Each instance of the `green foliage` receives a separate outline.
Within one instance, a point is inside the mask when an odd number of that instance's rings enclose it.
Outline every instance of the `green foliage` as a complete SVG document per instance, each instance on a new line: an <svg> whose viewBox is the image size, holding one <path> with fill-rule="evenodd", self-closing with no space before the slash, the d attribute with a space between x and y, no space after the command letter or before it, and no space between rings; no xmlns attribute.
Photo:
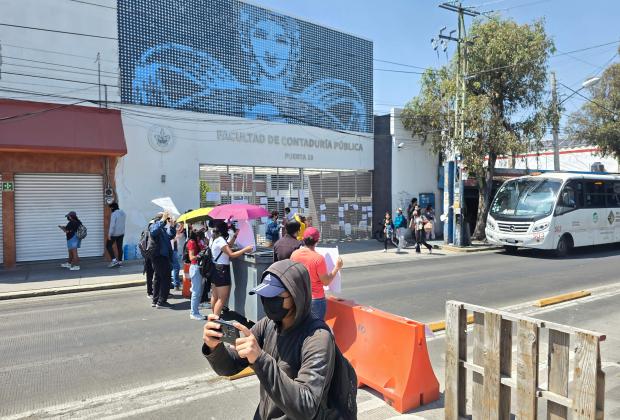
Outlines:
<svg viewBox="0 0 620 420"><path fill-rule="evenodd" d="M553 42L545 33L543 21L520 25L512 20L495 17L473 21L468 38L473 44L467 47L468 65L466 91L466 102L463 113L465 139L454 138L454 108L456 55L449 64L436 71L427 71L422 77L420 94L407 104L402 114L403 125L415 135L430 139L435 151L459 150L470 173L474 173L479 182L481 197L479 209L483 214L476 229L477 234L483 233L490 196L487 186L492 178L497 156L516 154L526 150L528 143L539 141L543 135L548 119L548 113L544 98L547 79L547 59L554 50Z"/></svg>
<svg viewBox="0 0 620 420"><path fill-rule="evenodd" d="M591 144L599 147L603 155L611 155L620 160L620 63L615 63L606 69L601 76L601 80L596 84L589 87L591 101L585 102L580 110L571 115L568 128L569 136L574 139L587 141Z"/></svg>
<svg viewBox="0 0 620 420"><path fill-rule="evenodd" d="M203 207L207 207L206 194L206 193L211 191L211 189L207 181L205 180L200 180L200 206Z"/></svg>

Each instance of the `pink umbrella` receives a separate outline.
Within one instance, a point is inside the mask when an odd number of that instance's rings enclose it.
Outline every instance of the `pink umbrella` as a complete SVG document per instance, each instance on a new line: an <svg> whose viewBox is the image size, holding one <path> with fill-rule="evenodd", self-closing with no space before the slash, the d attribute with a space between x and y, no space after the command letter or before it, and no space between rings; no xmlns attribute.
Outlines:
<svg viewBox="0 0 620 420"><path fill-rule="evenodd" d="M246 204L227 204L223 205L219 205L209 212L209 216L214 219L227 220L225 219L246 220L257 219L263 217L269 216L269 211L261 206Z"/></svg>

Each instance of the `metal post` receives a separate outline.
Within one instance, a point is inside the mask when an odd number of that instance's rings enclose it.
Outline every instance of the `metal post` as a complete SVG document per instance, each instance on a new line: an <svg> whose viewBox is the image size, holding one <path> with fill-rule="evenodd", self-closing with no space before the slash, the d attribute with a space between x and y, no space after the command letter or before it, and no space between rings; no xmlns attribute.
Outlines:
<svg viewBox="0 0 620 420"><path fill-rule="evenodd" d="M553 148L554 156L554 171L560 171L559 140L559 106L557 98L557 94L556 77L555 72L551 72L552 105L553 112L552 121Z"/></svg>

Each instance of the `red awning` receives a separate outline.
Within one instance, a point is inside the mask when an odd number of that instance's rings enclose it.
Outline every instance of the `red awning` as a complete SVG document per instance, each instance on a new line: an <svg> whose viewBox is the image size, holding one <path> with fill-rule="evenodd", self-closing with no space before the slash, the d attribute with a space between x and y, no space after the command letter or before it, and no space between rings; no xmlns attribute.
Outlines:
<svg viewBox="0 0 620 420"><path fill-rule="evenodd" d="M116 156L126 155L127 151L120 111L92 107L0 99L0 151L20 151L58 153L67 153Z"/></svg>

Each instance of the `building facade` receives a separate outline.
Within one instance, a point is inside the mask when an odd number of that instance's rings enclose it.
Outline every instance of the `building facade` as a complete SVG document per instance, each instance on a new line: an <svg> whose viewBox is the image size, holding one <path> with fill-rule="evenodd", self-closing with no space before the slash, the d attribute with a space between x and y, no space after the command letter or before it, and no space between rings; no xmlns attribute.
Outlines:
<svg viewBox="0 0 620 420"><path fill-rule="evenodd" d="M29 123L41 127L34 142L16 153L38 153L37 144L49 142L44 129L52 123L42 118L71 109L77 111L86 108L99 115L117 114L123 146L99 151L105 158L95 165L79 159L80 165L71 163L64 148L47 151L58 164L47 172L67 176L58 190L68 190L72 176L89 173L99 174L88 186L62 198L62 208L79 211L79 200L89 201L98 209L88 221L89 235L83 246L86 255L103 255L107 191L127 213L126 244L135 244L147 220L159 209L150 200L170 196L180 211L230 202L256 203L278 211L287 206L310 217L329 239L367 238L372 232L372 190L374 161L372 104L372 41L236 0L151 0L95 1L85 3L27 0L4 3L3 16L17 27L0 27L2 53L0 96L14 101L49 104L28 117ZM10 242L19 243L26 228L17 222L17 203L21 189L25 192L24 176L41 172L30 166L1 166L2 179L14 179L13 191L3 192L4 254L16 254ZM106 133L101 122L89 125L93 132L83 132L71 153L86 155L96 133ZM18 252L10 263L61 257L64 247L57 243L50 254L34 256ZM51 226L63 223L64 210L50 213ZM31 111L8 110L2 114L18 120ZM16 231L7 233L7 220ZM257 222L256 231L260 235L262 226ZM34 206L44 206L51 197ZM13 153L8 145L1 150Z"/></svg>

